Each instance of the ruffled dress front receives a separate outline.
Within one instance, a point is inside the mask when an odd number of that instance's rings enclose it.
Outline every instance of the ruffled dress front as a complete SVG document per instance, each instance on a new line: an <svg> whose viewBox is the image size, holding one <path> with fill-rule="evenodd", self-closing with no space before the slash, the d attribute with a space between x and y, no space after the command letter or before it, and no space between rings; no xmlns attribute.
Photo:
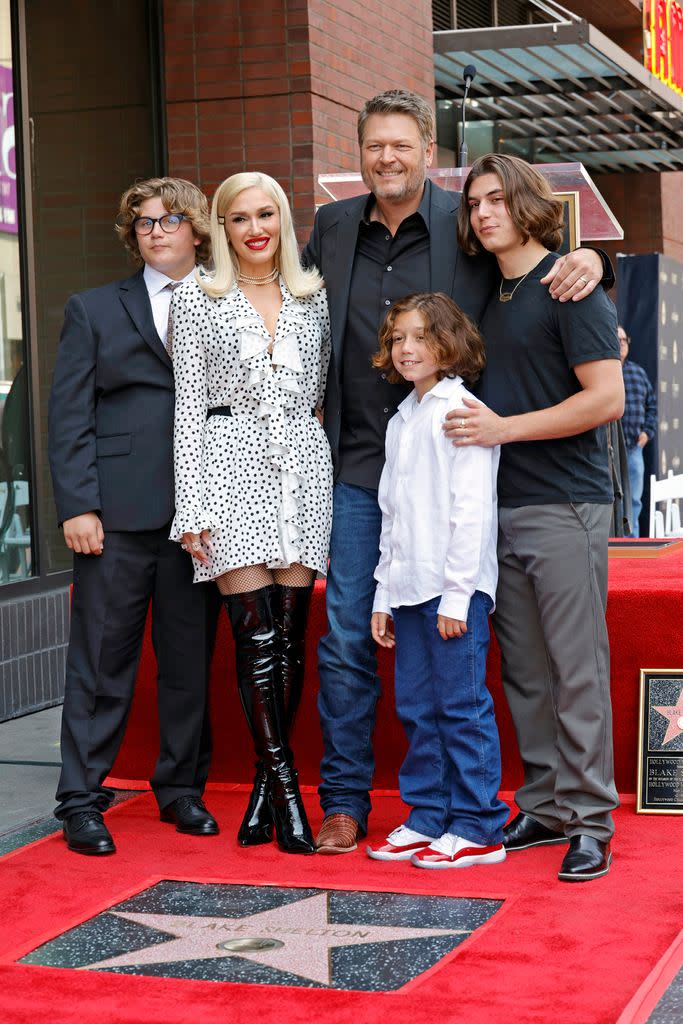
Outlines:
<svg viewBox="0 0 683 1024"><path fill-rule="evenodd" d="M188 282L173 294L173 353L176 395L174 446L176 509L170 538L179 542L184 532L212 531L208 566L194 560L194 582L213 579L232 569L264 563L271 568L286 568L297 562L326 574L332 509L332 462L326 436L313 410L322 404L330 353L330 329L325 289L301 300L292 296L280 278L283 301L272 340L260 315L237 286L219 299L210 298L195 281ZM230 407L232 415L207 415L209 408Z"/></svg>

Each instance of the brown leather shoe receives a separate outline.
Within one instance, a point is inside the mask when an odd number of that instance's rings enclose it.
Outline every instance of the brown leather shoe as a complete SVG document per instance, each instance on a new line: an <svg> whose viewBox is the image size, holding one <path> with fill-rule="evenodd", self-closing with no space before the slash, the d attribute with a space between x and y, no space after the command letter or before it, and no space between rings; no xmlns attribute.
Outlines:
<svg viewBox="0 0 683 1024"><path fill-rule="evenodd" d="M357 838L360 824L351 816L341 813L333 813L325 818L322 825L316 841L317 852L321 854L340 854L352 852L357 849Z"/></svg>

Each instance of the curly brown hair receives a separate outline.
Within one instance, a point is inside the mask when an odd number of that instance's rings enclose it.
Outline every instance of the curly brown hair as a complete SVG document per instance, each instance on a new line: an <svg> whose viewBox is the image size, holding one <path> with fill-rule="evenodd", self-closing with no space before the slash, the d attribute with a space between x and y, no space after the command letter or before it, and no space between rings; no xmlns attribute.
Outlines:
<svg viewBox="0 0 683 1024"><path fill-rule="evenodd" d="M520 233L524 245L531 237L551 251L555 251L561 243L564 232L563 209L562 203L554 197L548 182L540 172L521 158L495 153L490 153L476 160L473 164L464 185L462 198L458 212L458 241L463 251L469 255L476 255L484 250L471 227L468 197L471 184L477 178L490 173L500 178L506 206L515 227Z"/></svg>
<svg viewBox="0 0 683 1024"><path fill-rule="evenodd" d="M387 313L379 332L379 350L372 358L372 365L384 372L389 383L397 383L403 379L392 363L392 340L397 318L404 313L415 311L419 313L424 321L425 342L429 351L439 365L438 378L460 375L470 387L477 381L485 365L485 351L483 339L474 323L449 296L443 293L423 293L408 296L396 302Z"/></svg>
<svg viewBox="0 0 683 1024"><path fill-rule="evenodd" d="M207 264L211 256L209 209L207 199L197 186L183 178L162 177L148 179L136 182L123 193L115 226L115 230L137 266L141 266L144 262L141 256L133 224L143 202L148 199L160 198L167 212L182 214L190 222L194 235L201 240L196 249L196 263Z"/></svg>

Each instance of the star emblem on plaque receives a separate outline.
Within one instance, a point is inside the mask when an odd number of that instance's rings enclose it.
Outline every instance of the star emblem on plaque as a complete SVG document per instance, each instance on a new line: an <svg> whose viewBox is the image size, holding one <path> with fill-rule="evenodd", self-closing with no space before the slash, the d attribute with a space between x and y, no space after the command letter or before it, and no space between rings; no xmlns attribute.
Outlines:
<svg viewBox="0 0 683 1024"><path fill-rule="evenodd" d="M666 732L661 742L663 747L664 746L683 734L683 690L682 688L675 703L671 705L659 706L653 705L653 710L660 714L664 718L668 724Z"/></svg>
<svg viewBox="0 0 683 1024"><path fill-rule="evenodd" d="M401 987L451 953L499 909L501 900L384 893L163 881L128 899L39 947L20 962L85 970L218 981L373 991L391 991Z"/></svg>
<svg viewBox="0 0 683 1024"><path fill-rule="evenodd" d="M683 671L668 669L642 669L641 673L640 696L637 808L638 812L657 813L683 813Z"/></svg>

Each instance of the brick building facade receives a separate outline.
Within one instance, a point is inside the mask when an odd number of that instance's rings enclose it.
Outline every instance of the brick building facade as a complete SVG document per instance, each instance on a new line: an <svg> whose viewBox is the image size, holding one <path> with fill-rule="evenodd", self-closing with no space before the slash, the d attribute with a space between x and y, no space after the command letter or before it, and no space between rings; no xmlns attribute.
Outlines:
<svg viewBox="0 0 683 1024"><path fill-rule="evenodd" d="M271 0L267 6L251 7L232 0L165 0L164 11L165 92L170 172L196 180L210 196L221 179L239 169L261 169L277 179L292 198L299 237L304 240L311 228L316 201L322 201L317 188L318 173L358 169L356 114L366 98L398 84L433 100L434 90L431 5L429 0L398 0L392 5L390 27L385 6L353 0Z"/></svg>

